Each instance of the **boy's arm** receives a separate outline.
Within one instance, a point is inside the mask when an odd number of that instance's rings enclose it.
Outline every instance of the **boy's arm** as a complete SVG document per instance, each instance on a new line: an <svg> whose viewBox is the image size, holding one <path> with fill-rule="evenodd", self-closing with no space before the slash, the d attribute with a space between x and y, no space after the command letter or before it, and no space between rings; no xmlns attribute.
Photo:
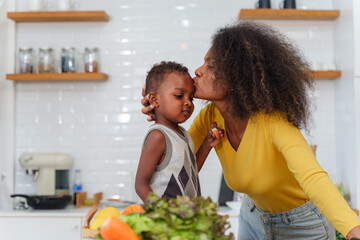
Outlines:
<svg viewBox="0 0 360 240"><path fill-rule="evenodd" d="M200 146L196 154L196 159L197 163L198 171L201 169L206 159L212 148L216 146L221 140L224 136L224 131L221 129L217 128L217 124L214 121L211 125L209 130L204 140Z"/></svg>
<svg viewBox="0 0 360 240"><path fill-rule="evenodd" d="M135 189L138 195L141 199L144 202L148 196L152 191L150 187L150 181L152 177L156 167L162 158L165 153L166 149L165 137L160 131L156 130L150 132L145 141L140 158L137 171L135 182Z"/></svg>

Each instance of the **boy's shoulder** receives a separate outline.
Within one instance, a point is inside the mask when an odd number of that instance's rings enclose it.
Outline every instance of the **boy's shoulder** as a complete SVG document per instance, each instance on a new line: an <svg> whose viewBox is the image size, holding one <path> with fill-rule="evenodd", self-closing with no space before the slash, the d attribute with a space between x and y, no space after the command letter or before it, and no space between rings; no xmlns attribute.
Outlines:
<svg viewBox="0 0 360 240"><path fill-rule="evenodd" d="M160 123L155 123L151 125L150 126L148 130L149 132L152 131L156 130L160 130L168 132L170 131L171 132L176 132L176 131L168 127L167 126ZM184 128L180 126L179 127L182 131Z"/></svg>
<svg viewBox="0 0 360 240"><path fill-rule="evenodd" d="M159 139L161 138L164 139L164 135L163 131L159 130L161 129L156 129L157 128L153 129L149 130L151 129L149 129L147 136L151 136L156 138L160 138Z"/></svg>
<svg viewBox="0 0 360 240"><path fill-rule="evenodd" d="M183 136L174 130L164 125L159 123L154 123L156 124L151 125L148 130L148 134L155 131L158 132L160 132L165 135L165 138L169 137L167 136L172 136L176 138L182 138L191 139L191 137L185 128L179 125L180 126L178 126L183 135Z"/></svg>
<svg viewBox="0 0 360 240"><path fill-rule="evenodd" d="M151 138L154 138L158 140L162 140L165 141L166 136L167 138L167 133L172 130L163 125L163 124L156 123L151 125L150 125L145 136L145 139L148 139L151 135Z"/></svg>
<svg viewBox="0 0 360 240"><path fill-rule="evenodd" d="M148 132L151 132L156 130L163 131L173 131L173 130L164 125L160 123L155 123L151 125L150 125L148 129Z"/></svg>

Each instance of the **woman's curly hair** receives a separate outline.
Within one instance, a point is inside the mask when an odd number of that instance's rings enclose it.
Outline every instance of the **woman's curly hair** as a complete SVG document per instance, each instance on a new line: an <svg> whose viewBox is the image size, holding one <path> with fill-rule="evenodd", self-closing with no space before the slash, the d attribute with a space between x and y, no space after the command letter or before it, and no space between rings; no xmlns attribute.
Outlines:
<svg viewBox="0 0 360 240"><path fill-rule="evenodd" d="M220 85L225 86L229 103L229 109L236 116L241 118L259 112L263 112L267 114L279 112L285 115L288 121L298 128L303 128L307 129L310 116L310 107L309 90L313 89L313 80L312 76L308 74L310 68L308 64L303 58L298 49L279 32L266 25L248 21L244 21L224 28L219 29L213 37L212 42L211 52L216 70L215 73L216 79L213 86Z"/></svg>

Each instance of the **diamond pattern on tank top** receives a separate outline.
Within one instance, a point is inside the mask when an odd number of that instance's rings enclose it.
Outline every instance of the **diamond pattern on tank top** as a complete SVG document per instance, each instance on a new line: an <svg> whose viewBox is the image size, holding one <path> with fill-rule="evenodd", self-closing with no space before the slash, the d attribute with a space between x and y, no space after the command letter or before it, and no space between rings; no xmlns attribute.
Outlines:
<svg viewBox="0 0 360 240"><path fill-rule="evenodd" d="M187 143L189 154L190 152L190 154L191 163L194 167L196 164L195 156L194 156L192 151L188 143Z"/></svg>
<svg viewBox="0 0 360 240"><path fill-rule="evenodd" d="M162 197L169 198L174 198L178 195L183 195L181 190L173 174L170 179L166 189Z"/></svg>
<svg viewBox="0 0 360 240"><path fill-rule="evenodd" d="M184 133L184 137L180 136L172 130L160 125L154 127L149 132L155 129L160 130L165 136L167 147L167 152L166 159L169 161L164 165L165 159L160 168L157 168L157 174L161 175L163 178L158 177L159 181L155 183L151 183L157 191L162 193L162 197L173 198L179 195L196 196L200 196L200 189L195 155L193 152L193 143L189 135L186 130L182 130ZM177 144L173 146L173 142ZM172 154L170 158L168 154Z"/></svg>
<svg viewBox="0 0 360 240"><path fill-rule="evenodd" d="M191 159L190 163L192 164L190 167L189 172L191 172L191 181L193 185L193 187L197 192L200 197L201 194L200 187L199 183L198 174L196 174L196 162L195 157L192 152L190 147L188 144L190 159ZM186 155L187 157L189 156L187 155Z"/></svg>
<svg viewBox="0 0 360 240"><path fill-rule="evenodd" d="M185 166L183 166L179 174L178 179L180 183L181 184L183 189L185 190L189 180L189 176L185 168Z"/></svg>

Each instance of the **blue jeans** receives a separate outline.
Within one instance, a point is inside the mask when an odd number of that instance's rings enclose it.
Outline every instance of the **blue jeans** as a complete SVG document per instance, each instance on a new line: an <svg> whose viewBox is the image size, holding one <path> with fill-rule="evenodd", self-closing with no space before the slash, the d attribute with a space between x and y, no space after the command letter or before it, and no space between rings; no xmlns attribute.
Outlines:
<svg viewBox="0 0 360 240"><path fill-rule="evenodd" d="M239 221L238 240L247 240L292 239L300 240L301 239L308 240L315 239L313 240L328 239L335 240L335 230L331 223L327 220L314 204L310 201L294 209L288 211L277 213L272 213L258 208L247 195L243 200L240 212Z"/></svg>

